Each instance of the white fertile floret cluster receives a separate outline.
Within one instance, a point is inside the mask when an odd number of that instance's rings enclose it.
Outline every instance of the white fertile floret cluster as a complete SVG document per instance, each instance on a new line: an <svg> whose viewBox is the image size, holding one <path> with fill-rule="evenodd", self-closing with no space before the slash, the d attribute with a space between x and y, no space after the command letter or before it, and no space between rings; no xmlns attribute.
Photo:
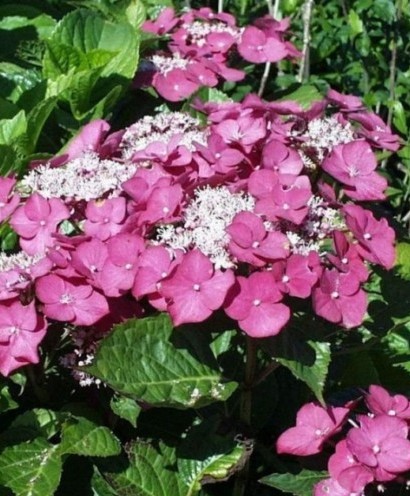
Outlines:
<svg viewBox="0 0 410 496"><path fill-rule="evenodd" d="M227 249L229 237L225 230L232 222L236 214L243 211L253 211L255 203L254 197L243 193L231 193L227 187L212 188L208 186L201 189L196 189L194 198L184 210L184 222L182 226L164 225L158 230L157 242L175 250L180 249L185 250L195 247L210 258L216 268L232 268L234 264Z"/></svg>

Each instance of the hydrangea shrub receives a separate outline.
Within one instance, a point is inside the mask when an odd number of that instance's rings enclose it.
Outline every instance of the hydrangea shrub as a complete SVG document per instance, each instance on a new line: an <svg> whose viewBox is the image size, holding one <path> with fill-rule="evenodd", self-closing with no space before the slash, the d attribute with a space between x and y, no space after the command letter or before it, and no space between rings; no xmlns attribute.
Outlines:
<svg viewBox="0 0 410 496"><path fill-rule="evenodd" d="M0 493L21 495L76 494L81 488L95 494L175 496L292 494L296 496L393 494L407 486L410 464L408 377L408 243L398 243L386 200L390 188L383 160L400 150L401 137L357 96L330 89L322 97L308 85L279 99L260 97L255 92L235 101L219 90L205 98L201 90L245 79L250 64L271 64L303 55L290 41L289 20L264 16L240 27L233 15L203 7L181 12L166 6L156 18L145 20L143 7L131 2L124 12L100 3L98 11L74 10L60 21L47 39L44 60L49 95L65 123L77 121L83 124L57 153L24 157L28 167L9 168L0 179L0 414L6 422L0 432ZM103 99L92 108L76 99L82 83L57 73L74 61L78 70L102 74L111 85L112 69L122 83L111 95L119 104ZM127 67L125 54L111 52L104 35L125 23L143 43L141 62L135 72L137 57ZM101 109L120 108L124 90L143 98L156 98L156 108L119 125L118 114L111 121ZM44 120L53 108L44 103ZM61 84L63 99L53 94ZM68 55L67 65L55 62ZM80 116L81 105L89 109Z"/></svg>

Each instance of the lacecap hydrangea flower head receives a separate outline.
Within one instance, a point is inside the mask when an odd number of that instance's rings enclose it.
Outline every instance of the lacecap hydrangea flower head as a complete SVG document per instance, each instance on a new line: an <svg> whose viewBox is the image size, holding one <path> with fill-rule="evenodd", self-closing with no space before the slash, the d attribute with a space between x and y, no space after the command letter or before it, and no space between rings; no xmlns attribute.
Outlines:
<svg viewBox="0 0 410 496"><path fill-rule="evenodd" d="M19 366L38 361L37 349L48 323L59 323L100 335L125 318L162 311L170 314L175 325L205 321L216 312L224 312L245 333L256 338L278 335L292 317L292 298L312 299L314 313L347 329L360 325L366 314L367 297L363 287L373 263L388 269L395 263L394 232L385 219L378 219L367 207L371 201L383 200L387 182L377 169L377 149L397 150L400 141L378 117L364 108L359 100L333 91L306 111L294 102L266 102L251 94L241 103L196 103L196 111L204 113L206 124L185 112L164 112L143 118L122 131L111 133L107 122L97 120L87 125L59 156L42 163L36 163L20 181L8 177L0 180L1 221L8 221L19 237L20 253L0 256L0 309L4 316L0 344L0 370L5 376ZM9 308L20 318L11 323Z"/></svg>

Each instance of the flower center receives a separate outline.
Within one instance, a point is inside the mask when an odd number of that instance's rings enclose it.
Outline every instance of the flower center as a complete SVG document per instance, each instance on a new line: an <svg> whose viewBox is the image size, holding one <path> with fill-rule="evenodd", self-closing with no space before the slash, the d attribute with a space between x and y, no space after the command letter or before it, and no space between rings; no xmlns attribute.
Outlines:
<svg viewBox="0 0 410 496"><path fill-rule="evenodd" d="M193 286L193 290L196 291L200 291L200 285L198 284L194 284Z"/></svg>
<svg viewBox="0 0 410 496"><path fill-rule="evenodd" d="M253 305L255 306L259 306L261 304L261 300L257 299L253 300Z"/></svg>
<svg viewBox="0 0 410 496"><path fill-rule="evenodd" d="M282 282L284 283L288 283L290 280L289 276L285 275L282 277Z"/></svg>
<svg viewBox="0 0 410 496"><path fill-rule="evenodd" d="M381 449L379 445L377 445L377 444L373 446L372 449L373 453L376 454L380 453Z"/></svg>
<svg viewBox="0 0 410 496"><path fill-rule="evenodd" d="M338 297L340 296L339 293L337 291L333 291L331 294L331 298L334 299L340 298Z"/></svg>
<svg viewBox="0 0 410 496"><path fill-rule="evenodd" d="M70 304L74 302L75 300L75 299L72 295L68 293L65 293L61 295L59 300L61 304Z"/></svg>

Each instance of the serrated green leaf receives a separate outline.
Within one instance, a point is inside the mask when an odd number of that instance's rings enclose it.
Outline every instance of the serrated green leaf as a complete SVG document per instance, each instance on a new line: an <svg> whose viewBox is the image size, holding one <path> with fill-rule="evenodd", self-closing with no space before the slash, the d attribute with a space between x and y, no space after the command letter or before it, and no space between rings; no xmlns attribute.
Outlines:
<svg viewBox="0 0 410 496"><path fill-rule="evenodd" d="M16 103L18 99L24 91L34 87L41 79L39 71L34 69L25 69L15 64L4 62L0 62L0 95L14 103Z"/></svg>
<svg viewBox="0 0 410 496"><path fill-rule="evenodd" d="M135 29L128 22L115 22L109 21L95 12L80 9L67 14L58 24L50 40L49 45L54 43L75 48L81 53L86 54L99 50L112 54L111 59L105 66L102 72L102 76L108 77L112 74L117 74L129 78L133 77L138 63L138 46L139 38ZM73 69L71 65L69 69Z"/></svg>
<svg viewBox="0 0 410 496"><path fill-rule="evenodd" d="M226 480L237 471L241 469L246 461L251 452L244 444L234 440L232 437L224 437L215 433L215 423L209 419L198 426L194 426L188 433L186 438L178 449L177 454L177 459L178 470L181 477L188 489L188 494L195 494L200 491L203 483L216 482Z"/></svg>
<svg viewBox="0 0 410 496"><path fill-rule="evenodd" d="M292 474L288 473L284 474L272 474L263 478L259 482L296 496L312 496L314 485L318 483L322 480L329 477L328 472L316 472L308 470L303 470L297 474Z"/></svg>
<svg viewBox="0 0 410 496"><path fill-rule="evenodd" d="M363 32L363 23L358 14L352 9L349 12L348 19L351 30L351 33L353 37Z"/></svg>
<svg viewBox="0 0 410 496"><path fill-rule="evenodd" d="M303 85L293 92L282 97L279 101L292 101L300 104L303 109L307 109L314 103L323 99L321 94L314 85Z"/></svg>
<svg viewBox="0 0 410 496"><path fill-rule="evenodd" d="M13 400L9 391L9 389L6 384L0 384L0 413L1 413L14 409L18 408L18 404Z"/></svg>
<svg viewBox="0 0 410 496"><path fill-rule="evenodd" d="M58 447L50 444L43 438L37 438L37 439L5 448L0 455L0 484L9 488L14 492L15 496L39 496L52 495L57 488L60 480L61 474L62 462L60 457L57 452Z"/></svg>
<svg viewBox="0 0 410 496"><path fill-rule="evenodd" d="M129 464L121 470L120 467L113 467L109 466L109 470L102 472L105 479L115 491L116 496L194 496L195 493L189 495L177 472L175 450L162 443L158 443L155 447L147 443L137 442L128 449Z"/></svg>
<svg viewBox="0 0 410 496"><path fill-rule="evenodd" d="M99 426L84 418L74 417L67 420L63 425L61 434L62 438L58 450L59 454L70 454L99 457L118 455L121 451L121 446L118 440L107 427Z"/></svg>
<svg viewBox="0 0 410 496"><path fill-rule="evenodd" d="M397 101L393 102L393 123L399 132L405 135L409 134L408 133L407 116L402 103L400 101Z"/></svg>
<svg viewBox="0 0 410 496"><path fill-rule="evenodd" d="M5 176L12 172L16 172L20 170L21 164L21 160L19 160L16 149L9 145L0 145L0 175Z"/></svg>
<svg viewBox="0 0 410 496"><path fill-rule="evenodd" d="M116 395L110 400L110 406L112 410L115 414L131 423L132 427L136 427L137 423L137 419L141 411L141 408L136 401L130 398L124 396Z"/></svg>
<svg viewBox="0 0 410 496"><path fill-rule="evenodd" d="M410 243L405 242L401 242L396 245L396 252L397 256L396 261L396 269L399 275L405 280L410 281Z"/></svg>
<svg viewBox="0 0 410 496"><path fill-rule="evenodd" d="M0 145L6 145L10 144L25 133L27 129L27 119L24 111L22 110L11 119L4 119L0 120Z"/></svg>
<svg viewBox="0 0 410 496"><path fill-rule="evenodd" d="M141 0L129 0L129 5L126 7L125 12L126 17L129 23L136 29L140 28L146 19L146 10L144 4Z"/></svg>
<svg viewBox="0 0 410 496"><path fill-rule="evenodd" d="M45 124L51 113L56 106L57 102L57 98L48 98L36 104L28 114L27 117L27 134L28 142L27 153L30 154L34 153L39 138L43 128Z"/></svg>
<svg viewBox="0 0 410 496"><path fill-rule="evenodd" d="M286 333L283 333L271 340L271 345L269 348L272 357L282 365L289 369L296 378L305 382L315 395L320 402L324 405L323 392L328 371L331 359L331 353L330 344L326 342L309 341L304 341L298 334L298 329L288 329Z"/></svg>
<svg viewBox="0 0 410 496"><path fill-rule="evenodd" d="M143 319L131 320L117 327L101 344L92 365L84 370L105 382L116 391L156 406L183 408L204 406L213 402L226 400L237 387L237 383L225 381L212 354L206 341L202 340L199 334L190 329L181 329L173 330L172 324L167 314Z"/></svg>
<svg viewBox="0 0 410 496"><path fill-rule="evenodd" d="M50 16L46 14L42 14L34 18L30 18L19 15L6 16L0 19L0 29L5 30L11 30L33 26L37 31L39 39L43 39L50 35L56 24L56 21Z"/></svg>
<svg viewBox="0 0 410 496"><path fill-rule="evenodd" d="M49 439L59 432L63 421L67 414L65 414L46 409L34 408L23 413L15 418L6 431L1 435L0 440L2 443L13 444L17 441L29 440L33 438L41 437L45 439Z"/></svg>

